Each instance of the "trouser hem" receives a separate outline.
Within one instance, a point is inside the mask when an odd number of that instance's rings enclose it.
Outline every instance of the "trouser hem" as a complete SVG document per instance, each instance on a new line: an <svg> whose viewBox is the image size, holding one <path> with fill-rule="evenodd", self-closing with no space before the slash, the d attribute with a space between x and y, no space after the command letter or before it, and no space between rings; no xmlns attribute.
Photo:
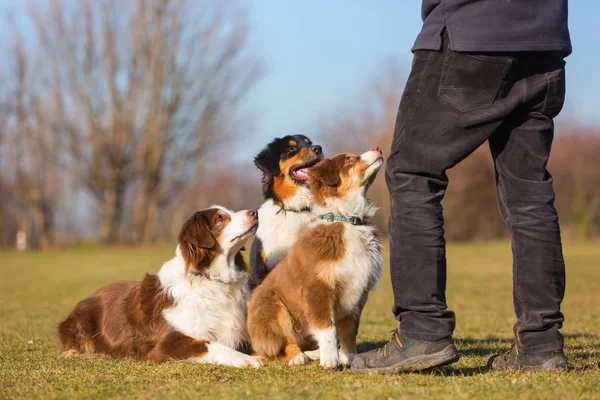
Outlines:
<svg viewBox="0 0 600 400"><path fill-rule="evenodd" d="M406 337L410 339L422 340L427 341L437 341L452 336L452 333L445 332L425 333L421 332L409 331L398 328L399 335Z"/></svg>

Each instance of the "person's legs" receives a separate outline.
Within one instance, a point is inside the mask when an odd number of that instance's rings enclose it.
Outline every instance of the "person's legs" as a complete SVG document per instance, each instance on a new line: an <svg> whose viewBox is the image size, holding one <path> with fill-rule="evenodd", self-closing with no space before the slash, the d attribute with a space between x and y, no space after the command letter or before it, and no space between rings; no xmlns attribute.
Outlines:
<svg viewBox="0 0 600 400"><path fill-rule="evenodd" d="M421 52L416 54L414 64L400 104L390 157L387 162L386 178L391 200L391 215L389 223L390 243L390 264L395 303L393 311L400 324L400 334L409 338L433 341L452 335L455 324L454 312L447 310L445 293L446 283L446 262L442 207L441 202L448 184L446 170L462 160L487 140L519 102L521 92L510 80L509 70L515 59L507 56L489 56L455 53L444 48L444 52Z"/></svg>
<svg viewBox="0 0 600 400"><path fill-rule="evenodd" d="M454 313L447 309L445 294L446 282L446 264L442 206L441 202L448 184L446 170L460 162L488 139L520 103L522 96L522 87L517 58L507 55L490 55L455 53L444 47L443 52L416 52L413 65L399 108L392 146L386 169L386 178L391 200L391 214L389 223L390 243L390 265L394 297L394 313L401 325L388 344L378 350L357 355L352 362L352 371L360 373L378 371L394 372L419 370L446 364L458 360L458 355L451 338L455 324Z"/></svg>
<svg viewBox="0 0 600 400"><path fill-rule="evenodd" d="M514 307L518 320L514 327L517 347L521 354L536 354L563 349L563 338L559 331L563 321L560 305L564 295L565 285L565 270L557 212L554 206L554 194L551 175L546 169L553 137L553 118L560 112L564 100L565 84L564 62L560 56L550 54L532 61L530 66L533 70L526 82L527 96L522 107L490 139L490 147L496 167L498 201L501 214L511 230L513 254Z"/></svg>
<svg viewBox="0 0 600 400"><path fill-rule="evenodd" d="M564 70L553 65L556 54L471 54L451 52L445 44L442 52L417 52L399 108L391 151L386 168L386 180L391 198L390 235L390 266L394 297L394 313L400 324L398 332L381 351L364 353L354 359L352 366L354 372L417 370L457 360L457 356L451 338L455 323L454 313L447 309L445 294L446 280L445 244L441 201L448 184L446 172L490 138L498 171L501 208L513 232L515 243L515 306L519 320L516 326L521 346L532 352L562 348L562 340L558 330L562 321L559 307L564 288L562 256L551 182L545 170L552 130L552 119L561 109L564 92ZM550 367L557 365L555 357L537 356L524 361ZM523 139L517 133L529 130L537 133L539 139ZM536 280L551 286L546 293ZM547 151L533 149L546 144ZM525 114L528 122L518 123ZM524 181L538 181L528 186Z"/></svg>

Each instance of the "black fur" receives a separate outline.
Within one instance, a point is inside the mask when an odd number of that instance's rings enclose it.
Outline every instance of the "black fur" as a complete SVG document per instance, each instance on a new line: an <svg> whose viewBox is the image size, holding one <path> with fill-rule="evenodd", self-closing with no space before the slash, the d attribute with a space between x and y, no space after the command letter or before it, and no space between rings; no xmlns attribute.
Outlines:
<svg viewBox="0 0 600 400"><path fill-rule="evenodd" d="M273 178L281 173L279 166L280 161L294 156L301 147L317 147L320 154L321 150L321 146L314 145L310 139L303 135L289 135L281 138L276 138L265 147L254 159L254 163L262 172L262 186L263 196L265 199L278 199L277 194L273 190ZM289 140L294 140L297 144L295 151L290 151ZM298 184L304 184L300 182Z"/></svg>
<svg viewBox="0 0 600 400"><path fill-rule="evenodd" d="M269 270L266 264L261 255L263 249L262 242L259 238L255 238L252 245L250 253L250 258L251 274L249 282L250 288L252 290L262 282L269 272Z"/></svg>

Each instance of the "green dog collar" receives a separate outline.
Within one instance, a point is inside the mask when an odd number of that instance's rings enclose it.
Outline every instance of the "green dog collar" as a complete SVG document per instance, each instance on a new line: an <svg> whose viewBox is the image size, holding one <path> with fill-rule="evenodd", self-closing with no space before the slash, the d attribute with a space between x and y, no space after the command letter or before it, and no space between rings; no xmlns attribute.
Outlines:
<svg viewBox="0 0 600 400"><path fill-rule="evenodd" d="M347 222L353 225L363 225L363 221L361 218L357 217L346 217L339 215L334 215L333 213L329 213L322 216L321 219L328 222Z"/></svg>

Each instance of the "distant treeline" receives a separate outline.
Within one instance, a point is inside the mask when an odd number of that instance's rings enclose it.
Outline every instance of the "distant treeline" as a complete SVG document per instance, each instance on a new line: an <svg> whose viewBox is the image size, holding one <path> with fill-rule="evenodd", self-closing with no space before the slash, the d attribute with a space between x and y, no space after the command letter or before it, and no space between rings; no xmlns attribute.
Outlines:
<svg viewBox="0 0 600 400"><path fill-rule="evenodd" d="M49 0L31 4L30 11L16 22L5 16L12 33L10 42L1 42L0 93L0 244L12 246L17 228L26 232L30 246L35 248L65 243L82 234L90 235L106 242L152 242L171 236L174 222L184 218L199 205L189 194L213 171L209 156L247 131L251 120L240 105L262 74L262 63L250 45L248 15L238 2L212 2L148 0L76 0Z"/></svg>
<svg viewBox="0 0 600 400"><path fill-rule="evenodd" d="M259 174L251 162L252 154L246 154L246 161L232 162L232 147L248 134L253 118L244 111L243 102L262 75L263 61L256 58L249 39L248 13L229 2L134 0L124 3L117 0L49 0L40 8L33 3L25 23L13 24L11 42L1 43L0 90L0 247L14 247L18 229L27 234L30 248L70 245L83 236L107 243L152 243L163 240L173 240L182 221L196 209L219 203L234 209L258 207L261 202ZM561 127L557 131L549 167L554 178L560 219L564 234L586 237L600 234L600 128ZM338 110L323 110L323 121L315 132L297 132L295 126L281 134L304 133L323 146L326 157L339 152L362 152L379 145L388 154L398 105L406 75L403 69L392 64L378 72L372 88L355 96L361 101L352 108L343 95ZM485 145L448 174L451 182L444 202L447 240L488 240L508 235L497 211L493 163ZM385 234L390 207L383 171L371 189L370 197L381 206L375 222ZM25 33L18 28L23 26L31 27Z"/></svg>

